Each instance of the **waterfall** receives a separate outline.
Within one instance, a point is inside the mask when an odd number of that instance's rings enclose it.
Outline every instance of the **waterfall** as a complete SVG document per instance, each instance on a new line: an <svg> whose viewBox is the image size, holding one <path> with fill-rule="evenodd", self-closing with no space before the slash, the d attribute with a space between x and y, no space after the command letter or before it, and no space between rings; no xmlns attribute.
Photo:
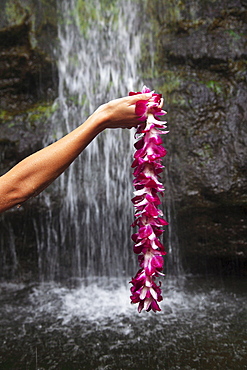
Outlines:
<svg viewBox="0 0 247 370"><path fill-rule="evenodd" d="M22 262L27 266L27 279L30 272L41 281L62 280L92 276L134 276L137 268L137 256L132 252L131 227L134 217L134 212L131 200L133 192L131 163L133 154L134 130L110 129L101 133L57 180L37 198L38 211L32 210L32 204L24 223L22 244L33 246L20 257L15 241L20 230L14 223L8 224L1 215L5 229L0 236L2 255L1 269L5 276L22 275ZM48 120L47 125L49 129L43 143L43 147L57 140L80 125L100 105L112 99L127 95L130 90L139 90L143 84L142 77L143 68L148 71L150 79L144 82L151 88L157 88L152 82L156 75L155 56L155 43L153 39L152 25L148 20L146 1L96 0L89 2L78 0L63 0L57 2L59 15L58 36L58 46L55 52L57 59L59 74L59 83L58 96L54 104L54 114ZM176 234L173 195L173 184L169 174L169 164L172 159L169 154L164 163L167 168L164 176L166 191L163 204L163 209L170 224L165 230L165 247L168 253L166 257L166 272L177 276L181 272ZM10 246L5 246L5 240L11 241ZM146 52L141 61L144 48ZM18 219L23 218L20 212Z"/></svg>
<svg viewBox="0 0 247 370"><path fill-rule="evenodd" d="M133 209L131 201L133 194L131 167L133 152L134 134L133 130L106 130L97 137L52 187L53 191L45 191L44 200L48 210L45 218L34 223L37 239L40 279L64 279L98 275L103 276L130 276L135 273L137 266L137 256L132 252L131 229L130 225L133 221ZM59 11L62 17L58 32L60 46L57 52L59 72L59 96L55 103L58 108L52 118L52 128L45 140L44 145L58 139L78 126L101 104L112 99L127 95L129 90L139 90L143 83L140 76L141 54L141 45L145 42L151 70L155 76L154 45L150 24L146 20L142 1L131 1L117 0L108 2L97 0L87 3L71 0L58 2ZM168 255L166 259L166 270L175 276L181 274L181 269L177 244L175 222L170 222L174 215L174 205L171 194L173 185L169 181L167 168L166 175L167 192L164 203L168 220L171 224L166 230L165 244ZM56 200L60 199L59 205L54 206L54 193Z"/></svg>
<svg viewBox="0 0 247 370"><path fill-rule="evenodd" d="M48 209L55 194L61 201L61 207L47 213L41 223L47 232L42 231L41 227L35 224L39 257L39 268L43 278L79 277L91 275L112 275L116 276L133 273L136 265L136 257L132 253L131 230L130 225L133 220L133 209L131 201L133 195L131 167L133 151L134 131L117 129L115 130L106 130L90 144L82 154L58 180L53 187L53 192L48 190L44 196ZM128 91L136 89L142 84L138 77L138 65L141 49L141 32L138 2L120 0L114 1L108 8L103 1L96 0L84 5L83 9L77 7L78 2L65 0L58 3L60 13L63 17L59 27L60 48L58 52L59 82L59 95L56 103L59 107L52 118L52 128L44 145L59 138L79 125L102 103L118 97L127 95Z"/></svg>

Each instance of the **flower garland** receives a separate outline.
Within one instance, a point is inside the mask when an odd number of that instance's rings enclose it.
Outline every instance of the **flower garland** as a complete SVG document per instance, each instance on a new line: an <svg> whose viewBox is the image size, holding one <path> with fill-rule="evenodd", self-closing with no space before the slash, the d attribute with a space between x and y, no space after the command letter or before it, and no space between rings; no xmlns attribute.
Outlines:
<svg viewBox="0 0 247 370"><path fill-rule="evenodd" d="M134 179L133 183L135 188L133 202L135 210L135 220L131 227L138 227L138 232L133 234L132 238L135 244L133 248L134 252L139 255L138 258L140 269L131 281L133 285L131 288L131 303L139 303L138 308L138 312L144 310L148 311L152 310L155 312L161 310L158 303L163 299L161 293L161 281L158 286L154 280L160 275L165 276L162 272L164 263L163 257L166 253L164 247L159 238L163 232L162 227L169 223L162 217L163 213L158 207L161 203L158 193L163 196L164 188L162 184L159 180L161 171L164 167L161 162L166 153L166 149L162 145L161 134L167 134L165 122L159 120L159 116L167 113L160 108L162 95L152 92L152 98L147 101L140 100L136 104L136 114L140 116L140 121L146 121L137 127L136 135L139 139L135 144L136 151L134 155L134 160L132 164ZM130 92L129 95L134 95L142 93L151 93L150 89L144 86L141 92Z"/></svg>

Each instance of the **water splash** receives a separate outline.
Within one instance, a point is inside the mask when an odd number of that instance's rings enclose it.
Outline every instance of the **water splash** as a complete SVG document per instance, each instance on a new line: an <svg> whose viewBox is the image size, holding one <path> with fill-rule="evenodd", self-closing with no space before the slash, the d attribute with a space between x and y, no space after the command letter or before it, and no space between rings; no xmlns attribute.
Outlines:
<svg viewBox="0 0 247 370"><path fill-rule="evenodd" d="M138 314L134 306L129 305L126 299L128 288L118 279L101 280L93 279L89 281L78 281L79 287L71 289L54 283L35 285L0 284L0 339L2 344L1 359L2 368L38 368L101 369L109 367L113 369L161 369L165 368L204 369L220 368L225 369L244 369L246 364L246 326L242 319L246 314L246 287L243 281L224 281L215 281L192 279L185 289L181 290L171 284L167 289L160 313ZM115 291L115 296L111 293Z"/></svg>

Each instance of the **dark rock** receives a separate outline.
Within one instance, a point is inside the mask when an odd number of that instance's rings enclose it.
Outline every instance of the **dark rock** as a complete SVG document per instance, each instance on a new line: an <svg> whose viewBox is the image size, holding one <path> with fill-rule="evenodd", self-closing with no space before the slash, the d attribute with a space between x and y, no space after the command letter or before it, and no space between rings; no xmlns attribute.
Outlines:
<svg viewBox="0 0 247 370"><path fill-rule="evenodd" d="M169 3L163 2L163 13L156 14L154 5L153 15L159 25L158 30L156 59L158 60L160 78L153 83L165 97L165 106L169 113L167 117L170 134L165 138L168 155L165 161L168 167L168 174L164 181L168 183L166 195L175 205L174 219L168 221L176 224L182 261L186 271L196 273L225 273L244 274L246 270L247 244L246 216L247 206L247 107L246 36L247 32L245 4L237 1L211 2L198 1L194 9L192 2L183 1L175 14Z"/></svg>
<svg viewBox="0 0 247 370"><path fill-rule="evenodd" d="M155 75L144 66L150 63L150 51L143 55L143 68L146 84L164 95L170 133L165 139L168 155L165 160L167 175L164 179L167 189L164 199L164 208L169 204L173 216L168 220L176 232L182 262L186 272L201 273L246 274L247 214L247 117L246 26L247 20L246 1L238 0L212 1L179 1L176 6L172 1L151 0L147 2L146 13L153 23L153 40L155 51ZM10 25L5 15L0 19L0 88L1 174L27 155L41 147L46 128L43 118L31 119L39 105L48 105L56 95L57 72L52 53L52 46L56 37L56 25L54 21L54 1L38 1L35 8L36 20L34 24L31 11L22 7L20 1L14 1L20 8L20 21ZM3 263L0 268L5 277L26 273L32 264L30 260L37 262L37 255L31 249L35 242L34 225L43 225L40 221L47 210L43 210L41 201L34 199L17 211L13 209L1 216L1 238L9 239L15 235L14 245L19 245L16 249L2 249ZM143 49L149 51L150 31ZM59 206L51 211L59 214ZM38 274L34 267L32 274ZM27 220L23 227L22 219ZM43 226L39 226L41 235ZM51 5L52 12L47 11ZM19 267L16 261L21 261Z"/></svg>
<svg viewBox="0 0 247 370"><path fill-rule="evenodd" d="M58 76L56 62L51 50L55 43L57 26L55 17L52 25L44 11L44 7L40 7L41 2L29 1L22 5L19 1L11 2L4 0L0 10L0 116L0 176L25 157L43 147L43 140L48 129L48 116L52 114L54 108L52 103L57 95L57 88ZM42 211L42 203L36 197L19 209L15 208L5 213L0 216L0 274L1 278L18 278L22 279L38 278L37 241L34 226ZM6 8L12 11L10 19L8 17ZM47 33L53 36L47 43ZM34 18L33 7L37 11ZM52 1L49 8L52 9ZM50 11L49 16L54 13Z"/></svg>
<svg viewBox="0 0 247 370"><path fill-rule="evenodd" d="M6 28L0 30L0 42L1 46L0 57L0 109L18 111L25 109L41 100L45 100L50 99L56 95L57 77L57 71L55 63L49 57L39 50L32 48L30 42L31 24L25 21L23 24Z"/></svg>

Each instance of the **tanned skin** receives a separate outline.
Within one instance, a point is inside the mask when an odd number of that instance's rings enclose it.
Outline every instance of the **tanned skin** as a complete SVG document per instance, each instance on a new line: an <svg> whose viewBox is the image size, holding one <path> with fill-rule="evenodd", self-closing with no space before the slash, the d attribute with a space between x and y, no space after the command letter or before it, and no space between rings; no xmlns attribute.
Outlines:
<svg viewBox="0 0 247 370"><path fill-rule="evenodd" d="M27 157L16 165L5 174L0 177L0 213L5 211L28 200L28 199L37 195L41 192L66 170L69 166L87 146L99 133L108 128L129 128L136 127L140 122L139 118L135 113L135 105L138 100L149 100L153 94L139 94L114 100L113 100L101 106L83 123L74 130L59 140Z"/></svg>

